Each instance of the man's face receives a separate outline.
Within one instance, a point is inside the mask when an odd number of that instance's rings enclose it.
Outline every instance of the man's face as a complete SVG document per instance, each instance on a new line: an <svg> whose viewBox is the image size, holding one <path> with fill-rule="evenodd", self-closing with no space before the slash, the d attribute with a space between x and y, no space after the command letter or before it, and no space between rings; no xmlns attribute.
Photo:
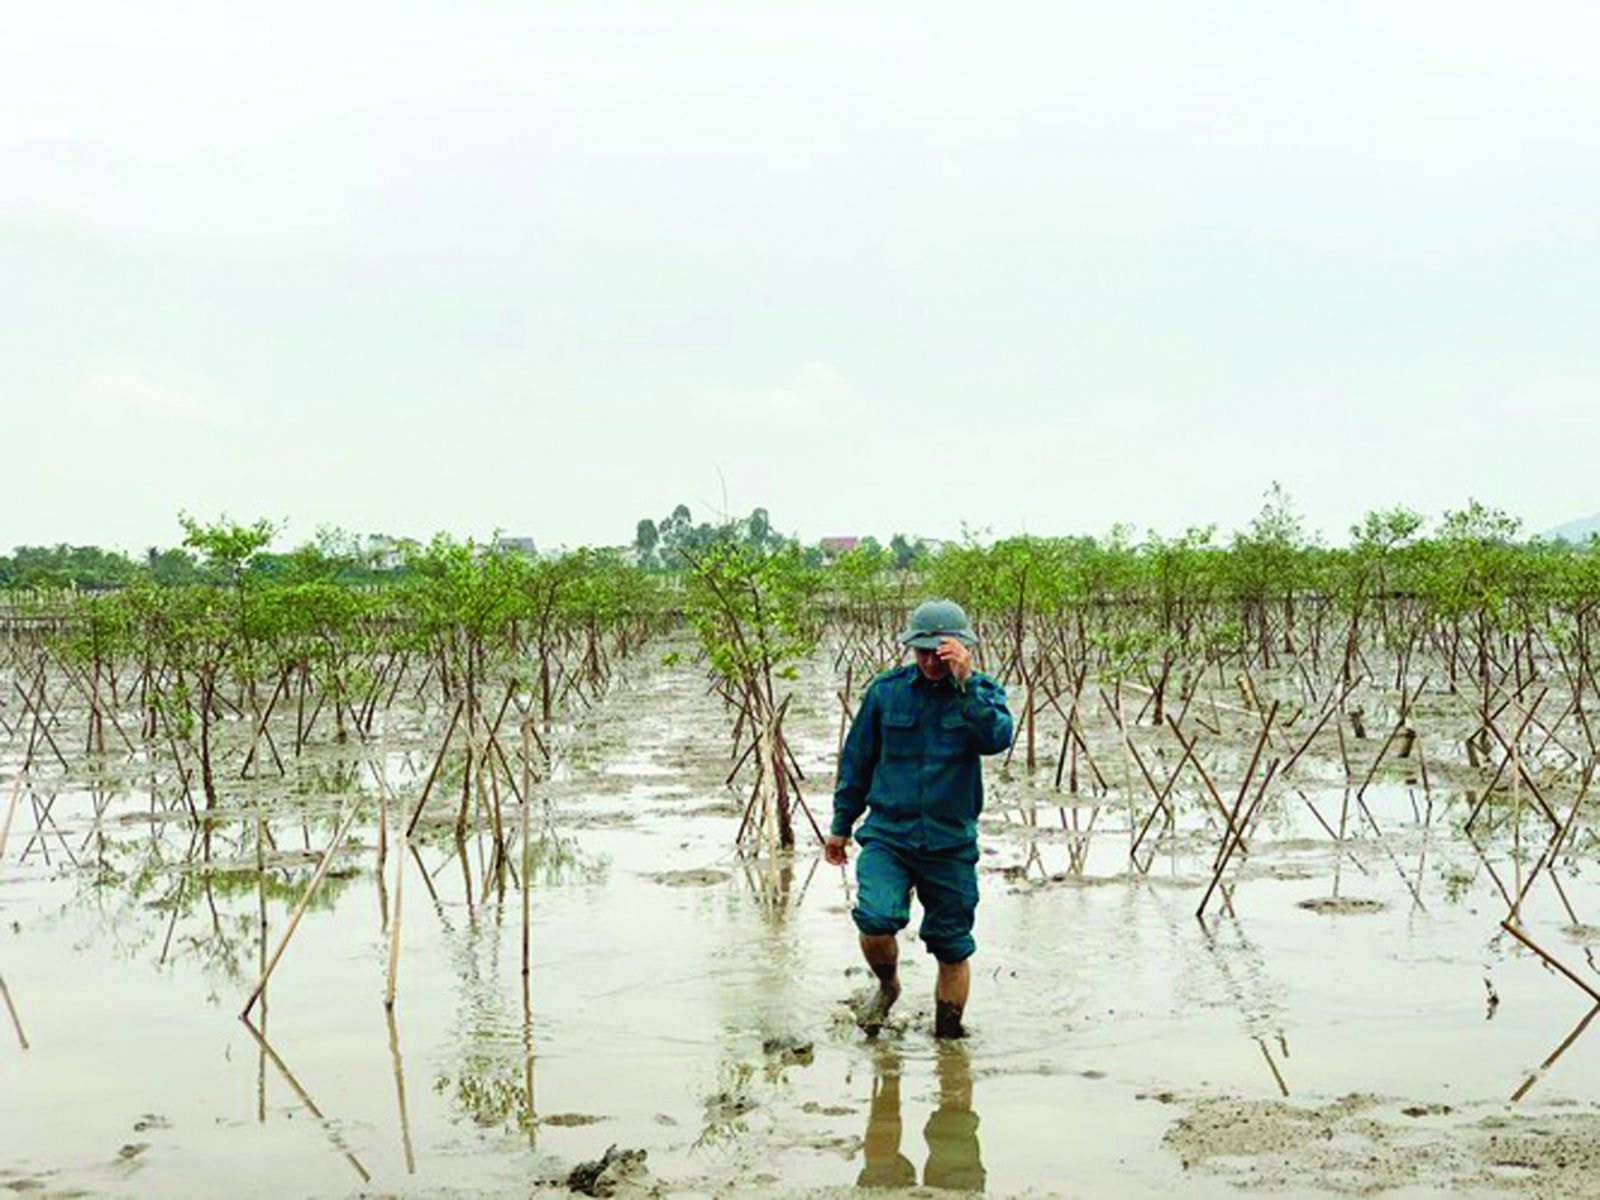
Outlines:
<svg viewBox="0 0 1600 1200"><path fill-rule="evenodd" d="M914 648L917 664L924 677L932 681L942 680L949 675L949 666L940 658L936 649Z"/></svg>

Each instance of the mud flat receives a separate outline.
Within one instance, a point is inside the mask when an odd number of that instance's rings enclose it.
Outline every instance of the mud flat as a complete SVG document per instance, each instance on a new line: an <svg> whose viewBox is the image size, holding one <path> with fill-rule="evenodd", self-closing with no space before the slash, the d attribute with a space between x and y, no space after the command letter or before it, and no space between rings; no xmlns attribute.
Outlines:
<svg viewBox="0 0 1600 1200"><path fill-rule="evenodd" d="M1530 858L1515 831L1464 838L1465 791L1436 780L1429 794L1383 778L1363 798L1375 826L1334 842L1296 802L1269 817L1203 922L1193 916L1219 843L1192 807L1144 870L1129 869L1130 812L1051 790L1047 778L991 771L969 1040L952 1048L931 1039L932 965L908 938L904 998L885 1036L864 1040L844 1006L864 981L848 914L853 881L813 855L750 862L732 854L738 799L725 788L727 723L691 664L639 667L571 733L564 767L540 788L532 842L532 977L521 983L519 881L497 878L481 836L455 844L444 812L378 874L375 825L364 815L273 977L255 1033L236 1015L346 805L373 785L350 751L321 748L290 781L231 785L206 837L166 811L129 767L28 796L0 866L0 1186L27 1195L250 1195L570 1194L574 1172L616 1195L842 1194L1157 1195L1182 1187L1195 1194L1592 1195L1600 1120L1600 1044L1589 999L1498 927ZM1600 892L1592 852L1528 891L1522 919L1591 982ZM790 728L819 818L825 813L837 723L826 661L805 677ZM392 1021L381 1003L399 863L403 868L402 961ZM395 746L386 772L402 788L427 771L422 744ZM1301 784L1323 813L1338 813L1341 795Z"/></svg>

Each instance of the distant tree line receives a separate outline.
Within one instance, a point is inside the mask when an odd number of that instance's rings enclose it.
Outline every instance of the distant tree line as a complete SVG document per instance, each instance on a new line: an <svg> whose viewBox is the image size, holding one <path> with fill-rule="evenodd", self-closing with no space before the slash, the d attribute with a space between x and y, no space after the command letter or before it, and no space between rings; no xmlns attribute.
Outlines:
<svg viewBox="0 0 1600 1200"><path fill-rule="evenodd" d="M674 570L683 567L687 557L698 557L714 546L732 545L762 553L797 546L804 564L816 569L845 551L830 549L829 539L807 545L774 529L767 508L757 506L747 517L726 519L717 522L695 521L688 505L680 504L662 519L641 518L637 523L632 547L638 564L649 569ZM914 567L929 553L926 541L895 532L888 545L889 568L903 570ZM877 557L885 549L875 536L846 539L854 544L850 548Z"/></svg>
<svg viewBox="0 0 1600 1200"><path fill-rule="evenodd" d="M0 555L0 588L52 590L107 591L143 584L178 586L222 582L205 530L186 514L179 518L186 532L182 544L171 547L150 547L139 557L93 545L18 546L9 556ZM267 521L246 528L255 542L247 568L252 574L288 582L332 582L354 586L399 578L409 571L402 551L417 544L381 537L363 539L337 530L322 530L315 539L289 551L276 552L265 549L278 530Z"/></svg>
<svg viewBox="0 0 1600 1200"><path fill-rule="evenodd" d="M1186 566L1228 558L1241 582L1260 588L1293 579L1307 585L1327 568L1344 562L1351 552L1382 546L1396 562L1434 561L1440 549L1467 543L1518 548L1524 561L1559 559L1587 548L1523 537L1516 518L1474 501L1458 512L1447 513L1430 536L1423 516L1405 509L1376 510L1350 529L1350 549L1328 548L1308 532L1285 491L1274 483L1259 514L1229 542L1218 542L1214 525L1168 539L1152 533L1141 543L1130 526L1118 526L1102 537L1004 539L1002 543L1052 547L1074 561L1170 560L1181 549ZM287 583L379 584L407 579L423 546L420 542L383 535L359 535L327 527L293 550L274 551L267 548L281 531L270 522L202 526L186 513L179 516L185 537L174 547L150 547L140 556L92 545L19 546L0 560L0 589L107 591L140 585L175 586L234 582L217 576L217 563L228 557L207 540L218 527L240 531L251 539L251 553L239 556L251 575ZM818 569L847 559L854 575L914 570L937 577L939 562L952 563L978 542L970 533L958 544L940 545L897 532L885 544L870 535L805 543L776 529L766 508L758 507L745 516L698 522L687 504L679 504L661 519L639 519L631 546L613 548L647 571L679 572L715 548L733 547L758 556L784 553L806 568ZM498 540L472 549L478 556L526 553Z"/></svg>

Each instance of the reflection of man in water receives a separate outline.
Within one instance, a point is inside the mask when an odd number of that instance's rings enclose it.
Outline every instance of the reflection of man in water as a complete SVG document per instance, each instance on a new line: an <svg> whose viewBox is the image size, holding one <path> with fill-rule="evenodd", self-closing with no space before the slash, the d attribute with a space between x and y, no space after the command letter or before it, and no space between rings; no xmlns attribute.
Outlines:
<svg viewBox="0 0 1600 1200"><path fill-rule="evenodd" d="M879 980L879 989L858 1016L869 1037L877 1033L899 995L897 934L907 925L913 889L924 908L920 936L938 964L934 1033L940 1037L963 1037L962 1017L970 985L968 960L977 946L971 934L977 900L977 819L984 802L980 756L1001 752L1011 744L1014 725L1000 684L973 669L970 649L977 641L960 606L938 599L920 604L899 641L915 651L916 663L879 675L864 694L840 755L831 829L824 848L828 862L843 865L851 831L860 816L857 902L852 915L859 930L862 953Z"/></svg>
<svg viewBox="0 0 1600 1200"><path fill-rule="evenodd" d="M941 1046L937 1066L939 1082L939 1106L924 1125L923 1133L928 1152L922 1179L927 1187L980 1193L987 1183L978 1136L979 1118L971 1109L972 1083L969 1060L963 1046ZM863 1147L865 1162L856 1182L859 1187L905 1188L917 1183L914 1165L901 1153L900 1060L893 1050L884 1050L875 1063L874 1089Z"/></svg>

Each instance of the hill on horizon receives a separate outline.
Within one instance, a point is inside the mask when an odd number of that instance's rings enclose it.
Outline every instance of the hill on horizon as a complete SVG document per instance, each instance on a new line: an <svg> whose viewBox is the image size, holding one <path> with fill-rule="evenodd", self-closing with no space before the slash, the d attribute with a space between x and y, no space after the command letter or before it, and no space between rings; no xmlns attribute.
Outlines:
<svg viewBox="0 0 1600 1200"><path fill-rule="evenodd" d="M1579 544L1585 543L1591 538L1600 534L1600 512L1587 517L1572 521L1548 530L1543 537L1549 540L1562 540Z"/></svg>

